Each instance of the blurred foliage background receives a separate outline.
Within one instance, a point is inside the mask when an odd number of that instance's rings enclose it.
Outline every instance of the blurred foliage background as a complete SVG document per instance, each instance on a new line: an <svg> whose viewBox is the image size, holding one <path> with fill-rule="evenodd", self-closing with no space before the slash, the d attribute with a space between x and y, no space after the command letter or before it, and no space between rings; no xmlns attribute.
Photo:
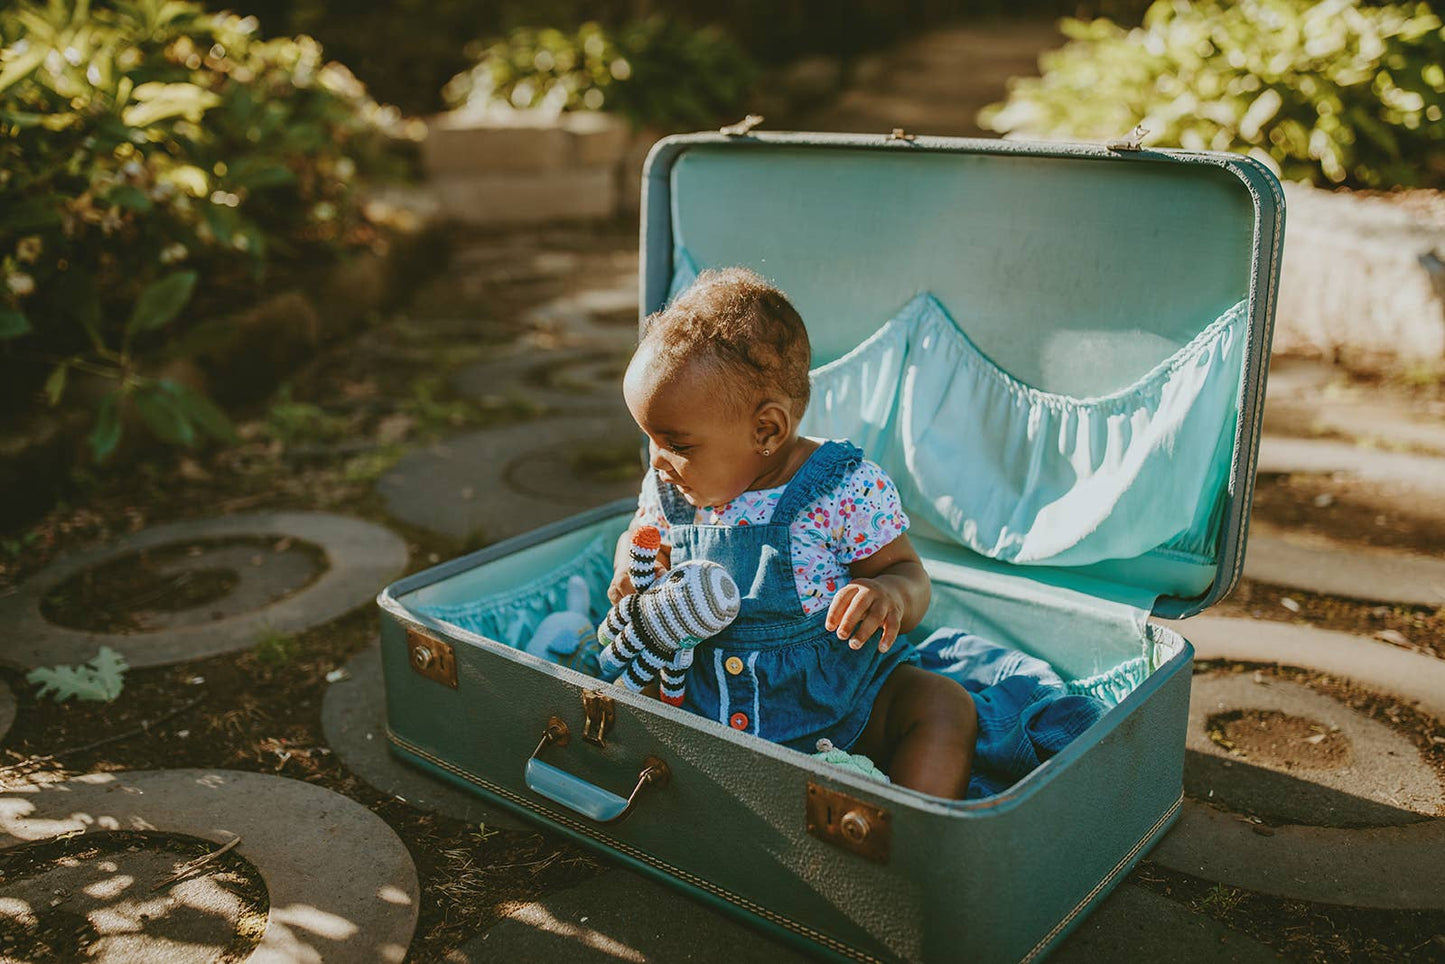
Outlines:
<svg viewBox="0 0 1445 964"><path fill-rule="evenodd" d="M765 69L814 53L847 59L880 48L935 24L970 19L1008 17L1108 16L1125 23L1138 23L1148 0L852 0L737 0L725 3L694 0L504 0L488 3L458 0L206 0L212 7L256 15L270 34L311 34L361 78L378 98L411 113L428 113L445 107L440 91L451 77L469 68L485 48L518 28L551 28L575 35L584 23L593 22L610 32L663 15L673 30L713 26L730 37L742 54Z"/></svg>
<svg viewBox="0 0 1445 964"><path fill-rule="evenodd" d="M254 18L208 13L198 4L165 0L90 5L82 0L13 3L0 9L0 212L0 342L7 346L0 402L11 408L41 389L52 406L76 388L96 414L90 438L93 457L103 461L118 445L125 414L133 411L156 438L178 446L230 432L225 416L194 387L160 376L167 349L206 318L233 312L265 291L259 285L378 244L383 236L360 206L355 189L360 175L382 176L396 164L394 145L406 132L399 110L379 106L345 67L325 60L320 46L308 37L260 39Z"/></svg>
<svg viewBox="0 0 1445 964"><path fill-rule="evenodd" d="M1009 100L985 111L980 122L998 132L1021 136L1094 140L1116 136L1139 122L1151 132L1145 143L1200 149L1249 151L1269 160L1288 179L1354 187L1445 186L1445 30L1428 3L1366 5L1352 0L1204 0L1159 0L1149 8L1140 27L1128 29L1108 19L1064 21L1070 44L1041 56L1042 77L1013 80Z"/></svg>

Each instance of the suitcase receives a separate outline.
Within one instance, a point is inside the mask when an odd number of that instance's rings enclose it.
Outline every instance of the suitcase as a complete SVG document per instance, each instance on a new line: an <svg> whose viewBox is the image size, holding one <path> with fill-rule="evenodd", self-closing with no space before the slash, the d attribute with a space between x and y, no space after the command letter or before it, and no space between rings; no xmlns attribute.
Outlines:
<svg viewBox="0 0 1445 964"><path fill-rule="evenodd" d="M619 501L402 579L379 594L389 739L400 757L833 959L1029 961L1048 953L1125 875L1179 815L1192 652L1186 639L1148 619L1190 617L1225 596L1241 571L1280 261L1284 201L1276 178L1253 158L1230 154L892 135L702 134L666 138L653 149L644 171L642 312L656 311L702 267L747 264L788 292L809 327L816 372L806 434L853 439L898 481L935 594L924 628L959 626L1049 660L1075 691L1100 696L1110 707L1096 725L1001 795L957 803L882 784L607 683L515 648L543 615L564 608L568 577L581 573L604 602L613 546L635 504Z"/></svg>

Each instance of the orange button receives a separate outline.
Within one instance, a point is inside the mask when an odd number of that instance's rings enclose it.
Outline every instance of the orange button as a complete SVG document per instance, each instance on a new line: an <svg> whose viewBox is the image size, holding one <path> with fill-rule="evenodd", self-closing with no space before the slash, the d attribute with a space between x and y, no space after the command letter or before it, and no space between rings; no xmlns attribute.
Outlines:
<svg viewBox="0 0 1445 964"><path fill-rule="evenodd" d="M730 718L730 725L734 728L740 730L746 730L749 724L749 719L746 714L739 712L733 714Z"/></svg>
<svg viewBox="0 0 1445 964"><path fill-rule="evenodd" d="M738 656L732 656L727 659L724 664L726 671L730 674L735 676L741 674L744 668L744 663Z"/></svg>

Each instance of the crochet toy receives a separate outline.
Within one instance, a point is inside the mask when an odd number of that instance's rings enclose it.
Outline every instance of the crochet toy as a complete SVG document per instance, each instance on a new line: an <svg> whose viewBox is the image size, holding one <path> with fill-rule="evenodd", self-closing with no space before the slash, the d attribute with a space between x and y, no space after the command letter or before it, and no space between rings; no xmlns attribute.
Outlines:
<svg viewBox="0 0 1445 964"><path fill-rule="evenodd" d="M830 740L824 738L817 741L814 758L835 766L852 771L865 777L886 783L890 782L889 778L875 766L869 757L858 754L852 754L834 747Z"/></svg>
<svg viewBox="0 0 1445 964"><path fill-rule="evenodd" d="M522 648L531 655L554 662L560 662L559 657L570 656L578 651L579 647L595 633L589 617L590 603L590 593L585 579L579 575L573 575L568 579L566 610L549 614L540 623L530 639Z"/></svg>
<svg viewBox="0 0 1445 964"><path fill-rule="evenodd" d="M654 679L660 678L660 697L673 706L681 705L685 691L684 676L692 661L693 647L727 627L737 615L741 601L739 589L723 567L703 560L681 563L646 590L626 596L611 609L596 633L604 648L598 660L604 676L633 691L639 691Z"/></svg>

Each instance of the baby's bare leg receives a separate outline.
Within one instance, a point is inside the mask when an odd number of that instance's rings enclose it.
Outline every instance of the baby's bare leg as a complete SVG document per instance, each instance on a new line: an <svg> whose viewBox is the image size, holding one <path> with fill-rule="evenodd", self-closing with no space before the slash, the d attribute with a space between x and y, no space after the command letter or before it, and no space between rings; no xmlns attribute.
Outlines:
<svg viewBox="0 0 1445 964"><path fill-rule="evenodd" d="M966 792L977 735L977 713L970 694L956 681L905 663L894 670L879 691L868 723L851 751L869 756L896 784L941 797L961 800Z"/></svg>

